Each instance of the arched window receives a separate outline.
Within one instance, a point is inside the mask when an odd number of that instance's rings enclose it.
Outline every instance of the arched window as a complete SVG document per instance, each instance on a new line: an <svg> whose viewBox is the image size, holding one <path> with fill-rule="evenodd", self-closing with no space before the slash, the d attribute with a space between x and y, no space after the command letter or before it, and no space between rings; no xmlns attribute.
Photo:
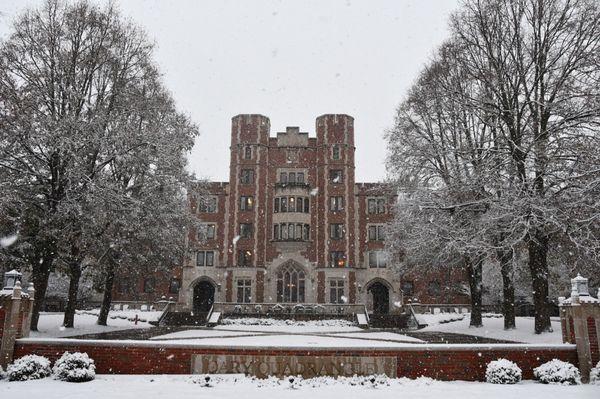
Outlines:
<svg viewBox="0 0 600 399"><path fill-rule="evenodd" d="M292 264L287 264L282 266L277 275L277 302L284 303L301 303L305 302L305 275L302 269Z"/></svg>

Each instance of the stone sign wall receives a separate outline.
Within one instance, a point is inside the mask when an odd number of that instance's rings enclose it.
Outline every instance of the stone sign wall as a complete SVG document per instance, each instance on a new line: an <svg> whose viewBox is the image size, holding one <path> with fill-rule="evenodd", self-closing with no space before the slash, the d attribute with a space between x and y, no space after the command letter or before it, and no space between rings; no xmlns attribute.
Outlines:
<svg viewBox="0 0 600 399"><path fill-rule="evenodd" d="M305 378L310 378L320 376L346 376L361 375L384 374L390 377L396 377L397 365L397 358L393 356L316 356L310 355L306 356L294 355L279 356L223 354L204 354L200 355L192 355L192 373L226 374L237 373L256 376L263 379L271 375L281 377L291 375L300 375Z"/></svg>

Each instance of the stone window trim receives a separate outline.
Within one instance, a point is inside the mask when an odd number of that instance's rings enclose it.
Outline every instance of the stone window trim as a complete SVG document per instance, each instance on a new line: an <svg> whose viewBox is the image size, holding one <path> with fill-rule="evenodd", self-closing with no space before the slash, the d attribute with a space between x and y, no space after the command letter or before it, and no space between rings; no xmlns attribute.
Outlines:
<svg viewBox="0 0 600 399"><path fill-rule="evenodd" d="M237 255L237 266L240 267L253 267L253 251L249 249L239 249Z"/></svg>
<svg viewBox="0 0 600 399"><path fill-rule="evenodd" d="M341 146L337 144L331 146L331 159L334 160L341 160L342 156Z"/></svg>
<svg viewBox="0 0 600 399"><path fill-rule="evenodd" d="M329 303L336 304L341 304L345 303L344 299L345 295L345 280L342 278L330 278L328 286L329 286Z"/></svg>
<svg viewBox="0 0 600 399"><path fill-rule="evenodd" d="M252 293L254 290L252 278L241 276L235 278L236 299L238 303L252 303Z"/></svg>
<svg viewBox="0 0 600 399"><path fill-rule="evenodd" d="M273 241L302 241L306 242L310 241L310 225L305 223L295 222L285 222L281 223L277 223L273 224L273 233L272 237Z"/></svg>
<svg viewBox="0 0 600 399"><path fill-rule="evenodd" d="M345 227L343 223L330 223L329 228L329 238L333 240L341 240L345 238Z"/></svg>
<svg viewBox="0 0 600 399"><path fill-rule="evenodd" d="M340 169L330 169L329 172L329 182L332 184L343 184L344 182L344 171Z"/></svg>
<svg viewBox="0 0 600 399"><path fill-rule="evenodd" d="M211 267L216 266L216 250L199 250L195 252L195 267Z"/></svg>
<svg viewBox="0 0 600 399"><path fill-rule="evenodd" d="M251 160L253 157L253 150L251 145L245 145L243 148L243 159L247 160Z"/></svg>
<svg viewBox="0 0 600 399"><path fill-rule="evenodd" d="M216 223L202 223L199 228L197 232L197 238L199 241L203 239L209 240L213 240L216 239L217 235L217 229L218 227ZM203 229L205 231L205 235L203 238Z"/></svg>
<svg viewBox="0 0 600 399"><path fill-rule="evenodd" d="M251 239L254 233L254 228L253 223L239 223L238 230L238 234L241 239Z"/></svg>
<svg viewBox="0 0 600 399"><path fill-rule="evenodd" d="M254 197L252 196L240 196L239 207L240 211L252 211L254 208Z"/></svg>
<svg viewBox="0 0 600 399"><path fill-rule="evenodd" d="M329 210L332 212L340 212L344 211L345 207L345 200L344 196L330 196L329 199Z"/></svg>
<svg viewBox="0 0 600 399"><path fill-rule="evenodd" d="M366 210L367 214L387 214L387 201L385 197L379 196L375 196L373 197L367 197L366 202L366 206L367 204Z"/></svg>
<svg viewBox="0 0 600 399"><path fill-rule="evenodd" d="M240 184L245 185L249 185L254 184L255 178L253 169L242 169L240 172Z"/></svg>
<svg viewBox="0 0 600 399"><path fill-rule="evenodd" d="M218 213L218 197L214 195L211 195L206 198L197 198L197 213Z"/></svg>
<svg viewBox="0 0 600 399"><path fill-rule="evenodd" d="M385 224L367 224L367 240L371 242L381 242L385 240Z"/></svg>
<svg viewBox="0 0 600 399"><path fill-rule="evenodd" d="M306 196L278 196L273 199L273 213L310 213L310 197Z"/></svg>
<svg viewBox="0 0 600 399"><path fill-rule="evenodd" d="M347 267L347 262L346 255L344 251L330 251L329 256L329 258L328 267L333 268L343 268Z"/></svg>
<svg viewBox="0 0 600 399"><path fill-rule="evenodd" d="M387 268L388 259L389 257L386 251L382 250L372 250L367 252L367 259L368 267L372 269L383 268Z"/></svg>

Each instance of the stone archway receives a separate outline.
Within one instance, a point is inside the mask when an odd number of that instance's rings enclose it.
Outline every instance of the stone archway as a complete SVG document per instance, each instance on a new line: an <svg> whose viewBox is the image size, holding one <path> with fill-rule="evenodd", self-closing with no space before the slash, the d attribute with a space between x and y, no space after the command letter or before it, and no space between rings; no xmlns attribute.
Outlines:
<svg viewBox="0 0 600 399"><path fill-rule="evenodd" d="M376 281L368 286L367 292L372 296L372 308L373 314L389 314L389 305L390 291L387 285L378 281Z"/></svg>
<svg viewBox="0 0 600 399"><path fill-rule="evenodd" d="M207 280L201 280L195 284L193 290L193 307L194 313L204 313L209 312L214 302L215 296L215 285Z"/></svg>

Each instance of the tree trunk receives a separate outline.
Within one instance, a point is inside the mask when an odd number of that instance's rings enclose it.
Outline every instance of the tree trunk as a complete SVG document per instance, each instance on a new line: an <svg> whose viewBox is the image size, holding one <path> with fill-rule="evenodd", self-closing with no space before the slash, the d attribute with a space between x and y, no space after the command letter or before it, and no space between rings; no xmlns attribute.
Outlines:
<svg viewBox="0 0 600 399"><path fill-rule="evenodd" d="M548 237L539 231L535 231L530 238L528 243L529 255L529 266L532 279L532 284L535 318L535 333L539 334L552 331L547 300L549 291L548 286L548 267L547 263L548 241Z"/></svg>
<svg viewBox="0 0 600 399"><path fill-rule="evenodd" d="M482 269L483 259L482 257L478 257L474 260L469 257L465 257L465 260L469 283L470 288L471 308L470 327L482 327Z"/></svg>
<svg viewBox="0 0 600 399"><path fill-rule="evenodd" d="M65 309L63 326L67 328L74 328L74 320L77 302L79 284L82 272L80 262L70 264L70 278L67 304Z"/></svg>
<svg viewBox="0 0 600 399"><path fill-rule="evenodd" d="M503 285L503 305L504 327L505 330L516 328L515 317L515 295L513 277L513 249L501 249L497 251L497 253L500 262Z"/></svg>
<svg viewBox="0 0 600 399"><path fill-rule="evenodd" d="M32 271L32 280L34 284L35 293L34 294L34 301L32 309L32 314L30 326L32 331L38 331L38 324L40 311L43 307L49 279L50 273L54 259L54 251L47 247L40 255L41 262L33 262Z"/></svg>
<svg viewBox="0 0 600 399"><path fill-rule="evenodd" d="M104 286L103 299L97 321L97 325L107 326L107 320L112 300L112 291L114 283L115 273L115 268L110 260L107 266L105 278L104 282Z"/></svg>

